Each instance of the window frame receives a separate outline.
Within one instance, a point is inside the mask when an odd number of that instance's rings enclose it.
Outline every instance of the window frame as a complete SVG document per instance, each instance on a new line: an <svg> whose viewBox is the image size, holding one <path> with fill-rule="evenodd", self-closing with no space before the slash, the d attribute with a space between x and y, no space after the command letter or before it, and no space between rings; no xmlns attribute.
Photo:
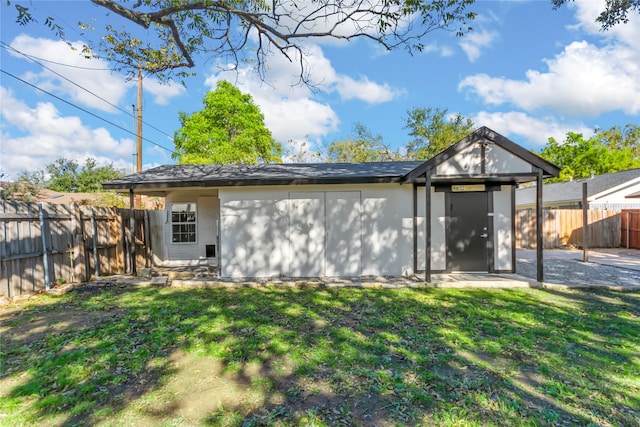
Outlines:
<svg viewBox="0 0 640 427"><path fill-rule="evenodd" d="M198 243L198 227L197 202L172 202L169 214L170 232L171 244L178 245L192 245ZM186 240L175 240L175 236L185 236L188 238L191 233L194 237L194 241ZM180 227L185 227L185 229L176 231L173 228L177 226ZM180 210L173 210L177 207L180 207L184 205L184 209ZM178 215L178 221L174 221L175 215ZM193 231L189 231L190 226L193 226ZM182 214L185 218L180 218ZM189 219L193 216L193 220Z"/></svg>

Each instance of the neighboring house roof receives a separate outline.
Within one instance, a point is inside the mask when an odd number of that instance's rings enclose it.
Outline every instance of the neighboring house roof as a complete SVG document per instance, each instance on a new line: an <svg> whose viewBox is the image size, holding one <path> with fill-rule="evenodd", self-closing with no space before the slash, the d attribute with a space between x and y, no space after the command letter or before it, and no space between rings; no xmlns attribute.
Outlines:
<svg viewBox="0 0 640 427"><path fill-rule="evenodd" d="M85 201L89 201L89 202L97 200L99 194L95 193L70 193L58 192L53 190L47 189L42 189L36 197L37 201L42 202L58 204L64 204L81 203Z"/></svg>
<svg viewBox="0 0 640 427"><path fill-rule="evenodd" d="M133 190L150 194L172 188L201 187L217 187L263 185L341 184L424 182L424 175L427 170L433 170L438 165L455 156L472 145L490 141L531 165L531 170L520 174L508 173L493 175L484 174L476 175L467 174L453 179L471 180L480 179L509 182L525 182L533 180L538 176L536 170L540 169L545 177L558 176L560 170L550 163L523 148L486 127L482 127L433 158L426 161L406 161L358 163L263 164L187 165L165 165L104 183L102 188L116 190ZM437 177L434 181L450 179L449 177Z"/></svg>
<svg viewBox="0 0 640 427"><path fill-rule="evenodd" d="M587 184L587 196L590 203L598 202L600 199L618 192L631 191L635 191L634 187L640 188L640 168L620 172L598 175L591 178L582 179L566 182L545 184L543 190L543 198L544 204L552 204L556 205L564 203L568 204L582 202L582 186L585 181ZM536 191L535 187L517 189L516 194L516 206L522 206L535 205ZM629 194L625 197L632 197Z"/></svg>

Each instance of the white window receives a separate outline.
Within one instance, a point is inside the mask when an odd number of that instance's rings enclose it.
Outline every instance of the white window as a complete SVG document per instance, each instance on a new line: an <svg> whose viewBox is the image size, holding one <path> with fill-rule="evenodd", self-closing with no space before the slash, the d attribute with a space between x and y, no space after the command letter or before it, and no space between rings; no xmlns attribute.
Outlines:
<svg viewBox="0 0 640 427"><path fill-rule="evenodd" d="M172 203L171 216L172 242L175 243L196 243L196 231L197 227L196 216L196 203Z"/></svg>

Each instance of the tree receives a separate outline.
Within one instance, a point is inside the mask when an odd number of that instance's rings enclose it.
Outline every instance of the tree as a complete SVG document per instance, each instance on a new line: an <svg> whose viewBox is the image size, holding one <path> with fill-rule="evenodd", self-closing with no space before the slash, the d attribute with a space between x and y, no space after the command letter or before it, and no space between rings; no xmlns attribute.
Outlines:
<svg viewBox="0 0 640 427"><path fill-rule="evenodd" d="M618 126L614 126L608 130L603 130L598 127L595 131L595 137L602 144L613 150L628 149L630 150L636 159L640 159L640 126L632 124L628 124L622 129Z"/></svg>
<svg viewBox="0 0 640 427"><path fill-rule="evenodd" d="M54 191L67 192L78 192L78 171L79 165L76 161L63 158L60 158L45 166L45 170L49 177L46 187Z"/></svg>
<svg viewBox="0 0 640 427"><path fill-rule="evenodd" d="M112 164L101 166L97 166L95 159L87 158L85 164L79 173L77 179L78 192L102 192L102 183L124 176L123 172L115 169Z"/></svg>
<svg viewBox="0 0 640 427"><path fill-rule="evenodd" d="M628 148L613 149L604 144L595 136L585 140L582 134L569 132L564 142L560 143L553 138L549 138L549 142L540 150L540 156L561 168L560 176L549 181L565 181L589 177L592 173L597 175L621 171L640 167L640 160L633 155L632 151Z"/></svg>
<svg viewBox="0 0 640 427"><path fill-rule="evenodd" d="M629 20L629 14L635 11L640 12L640 0L607 0L605 8L595 20L601 25L601 30L607 30L616 25L621 23L626 24ZM551 0L555 10L573 0Z"/></svg>
<svg viewBox="0 0 640 427"><path fill-rule="evenodd" d="M281 162L282 146L273 139L270 131L265 127L263 115L249 94L244 94L228 81L218 81L216 90L206 94L203 100L204 108L200 111L190 114L180 113L181 128L175 133L174 141L177 153L173 155L181 164L238 163Z"/></svg>
<svg viewBox="0 0 640 427"><path fill-rule="evenodd" d="M35 202L44 187L44 173L41 169L32 173L24 172L18 177L17 181L13 182L0 183L0 199L5 200L16 201Z"/></svg>
<svg viewBox="0 0 640 427"><path fill-rule="evenodd" d="M422 160L429 159L471 133L474 129L474 123L470 118L466 118L458 113L449 117L447 109L442 109L429 107L427 108L415 108L407 112L405 129L409 129L409 136L413 138L407 143L407 157L411 159Z"/></svg>
<svg viewBox="0 0 640 427"><path fill-rule="evenodd" d="M290 140L287 144L287 148L283 157L283 161L286 158L285 162L290 163L314 163L326 161L326 154L322 148L313 150L314 147L309 143L305 141Z"/></svg>
<svg viewBox="0 0 640 427"><path fill-rule="evenodd" d="M332 142L329 146L327 153L328 161L336 163L353 162L369 162L397 160L401 157L399 153L391 150L383 143L383 139L381 135L373 135L369 129L361 123L358 122L354 124L354 136Z"/></svg>
<svg viewBox="0 0 640 427"><path fill-rule="evenodd" d="M467 9L475 0L327 0L302 2L294 0L267 2L256 0L238 0L232 1L208 0L192 1L170 0L90 0L105 13L112 16L103 29L99 29L100 42L85 46L84 53L89 55L94 51L103 52L110 59L130 72L135 72L140 64L145 71L165 76L177 70L177 74L185 74L183 70L194 66L198 55L213 56L234 69L244 60L261 73L265 70L266 61L271 52L279 52L304 67L303 58L305 40L327 38L346 40L362 38L374 41L389 50L400 47L420 51L424 48L423 40L427 34L439 29L450 30L461 36L470 30L469 23L477 16ZM17 11L17 22L26 25L40 20L60 37L65 39L65 28L52 17L39 13L37 4L29 1L13 1ZM79 24L82 30L94 29L94 21ZM122 19L114 21L114 16Z"/></svg>
<svg viewBox="0 0 640 427"><path fill-rule="evenodd" d="M95 159L88 157L81 168L78 161L61 158L45 166L45 170L49 177L45 185L46 188L56 191L63 192L98 192L102 191L102 183L114 179L121 177L124 173L115 169L112 164L98 167Z"/></svg>

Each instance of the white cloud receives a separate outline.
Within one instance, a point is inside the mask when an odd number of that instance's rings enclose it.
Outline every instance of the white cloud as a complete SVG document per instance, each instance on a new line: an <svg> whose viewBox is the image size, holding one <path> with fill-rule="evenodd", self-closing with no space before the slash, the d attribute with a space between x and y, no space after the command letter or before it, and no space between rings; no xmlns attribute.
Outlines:
<svg viewBox="0 0 640 427"><path fill-rule="evenodd" d="M387 84L373 82L363 75L357 79L337 73L319 46L308 46L304 59L306 68L309 72L308 77L315 91L305 84L296 84L300 71L299 62L295 59L291 62L282 56L277 55L271 58L264 82L249 69L241 69L237 72L223 72L209 77L204 83L214 90L218 80L226 79L232 82L243 92L250 93L263 112L266 124L278 141L299 140L316 140L329 133L337 130L340 121L335 112L327 103L318 101L316 95L336 93L344 100L357 100L372 104L382 103L392 100L403 92L392 88Z"/></svg>
<svg viewBox="0 0 640 427"><path fill-rule="evenodd" d="M479 58L481 54L481 49L490 47L494 41L498 36L497 32L484 30L473 31L465 35L461 40L459 44L468 57L469 61L473 62Z"/></svg>
<svg viewBox="0 0 640 427"><path fill-rule="evenodd" d="M335 86L342 99L347 100L356 99L364 101L371 104L381 103L390 101L398 95L401 91L394 90L386 83L381 85L371 81L365 75L359 81L347 76L337 76Z"/></svg>
<svg viewBox="0 0 640 427"><path fill-rule="evenodd" d="M84 88L103 98L110 103L117 105L133 82L127 82L120 76L108 70L109 65L106 61L98 59L85 59L80 53L83 46L81 42L73 42L72 46L77 50L73 52L65 42L41 38L34 38L27 35L19 35L10 43L11 47L21 52L45 60L35 59L55 72L44 69L38 73L26 73L25 78L44 89L48 91L67 94L75 101L87 106L109 112L115 111L114 107L81 88ZM16 57L23 58L25 57L9 49L9 53ZM70 80L65 79L54 73L62 75ZM70 66L58 65L65 64Z"/></svg>
<svg viewBox="0 0 640 427"><path fill-rule="evenodd" d="M488 127L499 133L512 139L517 143L536 149L540 148L548 142L548 138L552 137L559 141L564 141L565 137L568 132L573 132L582 133L585 137L589 137L594 133L592 129L579 122L569 123L562 123L553 117L533 117L521 112L489 112L483 111L474 115L472 118L474 122ZM523 141L513 135L519 136L525 140Z"/></svg>
<svg viewBox="0 0 640 427"><path fill-rule="evenodd" d="M606 112L619 111L632 115L640 113L640 39L640 17L635 13L628 24L621 24L603 33L595 20L598 14L604 7L604 2L576 2L575 8L578 25L571 28L579 29L596 38L594 42L584 40L572 42L553 58L544 60L546 71L527 70L523 79L511 79L480 74L469 76L462 80L458 87L460 91L465 90L480 97L485 104L494 105L509 104L529 112L540 109L550 109L563 114L578 116L582 115L594 117Z"/></svg>
<svg viewBox="0 0 640 427"><path fill-rule="evenodd" d="M88 59L81 55L83 44L79 42L73 42L73 51L65 42L41 38L34 38L27 35L18 35L9 46L23 53L32 56L39 62L51 70L44 69L38 72L27 72L23 74L23 78L50 92L67 95L73 101L89 107L108 112L114 112L118 109L109 104L119 105L129 89L134 88L137 82L128 80L109 70L109 63L101 59ZM152 78L145 78L143 86L144 90L154 95L154 103L165 106L171 98L182 94L186 91L182 85L174 83L162 84ZM12 56L28 60L22 55L11 50L7 50Z"/></svg>
<svg viewBox="0 0 640 427"><path fill-rule="evenodd" d="M611 40L617 40L623 43L628 47L636 51L640 50L640 15L633 11L628 15L629 21L627 24L622 23L611 28L606 31L601 31L601 24L595 21L601 11L605 10L605 0L598 1L582 1L569 4L575 8L578 24L574 27L582 30L587 33Z"/></svg>
<svg viewBox="0 0 640 427"><path fill-rule="evenodd" d="M186 91L185 87L178 83L161 83L155 79L147 78L143 80L143 90L148 92L154 95L154 102L159 105L167 105L171 98L181 95Z"/></svg>
<svg viewBox="0 0 640 427"><path fill-rule="evenodd" d="M526 80L516 80L479 74L465 78L459 85L459 90L467 89L481 97L485 103L495 105L510 104L528 111L548 107L563 114L595 116L608 111L621 110L629 114L637 114L640 110L640 64L632 50L612 46L599 48L584 41L572 43L552 60L546 60L548 71L544 72L533 70L526 71Z"/></svg>
<svg viewBox="0 0 640 427"><path fill-rule="evenodd" d="M33 108L15 98L9 90L0 85L0 114L4 127L9 126L21 132L21 136L2 134L2 140L0 169L10 178L14 178L24 171L34 171L41 168L59 158L75 160L83 164L88 156L97 160L99 164L113 163L114 167L130 170L130 160L134 145L131 139L115 140L105 128L92 129L84 125L78 117L71 116L63 117L52 103L39 103Z"/></svg>

